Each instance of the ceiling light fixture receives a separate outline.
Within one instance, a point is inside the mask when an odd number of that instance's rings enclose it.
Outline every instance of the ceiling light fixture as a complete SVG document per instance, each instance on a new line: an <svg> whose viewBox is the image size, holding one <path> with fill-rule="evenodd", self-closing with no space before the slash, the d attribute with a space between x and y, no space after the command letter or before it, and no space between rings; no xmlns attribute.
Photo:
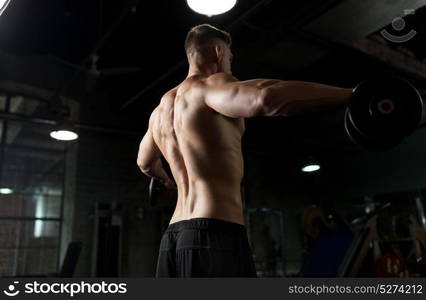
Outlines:
<svg viewBox="0 0 426 300"><path fill-rule="evenodd" d="M302 169L301 167L301 171L306 173L315 172L319 170L320 170L321 167L318 161L317 161L311 157L309 157L304 163Z"/></svg>
<svg viewBox="0 0 426 300"><path fill-rule="evenodd" d="M60 122L59 122L55 129L54 130L50 132L50 136L55 139L57 140L64 141L70 141L78 139L79 136L75 129L75 128L72 123L68 120L64 120Z"/></svg>
<svg viewBox="0 0 426 300"><path fill-rule="evenodd" d="M307 165L302 168L302 172L314 172L319 170L320 169L320 165L314 164L310 164L312 165Z"/></svg>
<svg viewBox="0 0 426 300"><path fill-rule="evenodd" d="M70 141L78 139L78 134L72 131L66 130L54 130L56 131L52 131L50 134L51 137L57 140L66 141Z"/></svg>
<svg viewBox="0 0 426 300"><path fill-rule="evenodd" d="M0 188L0 194L9 195L7 194L12 194L14 192L13 189L7 188Z"/></svg>
<svg viewBox="0 0 426 300"><path fill-rule="evenodd" d="M237 1L238 0L187 0L187 3L190 8L195 12L209 16L209 17L215 15L222 14L232 9L235 5Z"/></svg>

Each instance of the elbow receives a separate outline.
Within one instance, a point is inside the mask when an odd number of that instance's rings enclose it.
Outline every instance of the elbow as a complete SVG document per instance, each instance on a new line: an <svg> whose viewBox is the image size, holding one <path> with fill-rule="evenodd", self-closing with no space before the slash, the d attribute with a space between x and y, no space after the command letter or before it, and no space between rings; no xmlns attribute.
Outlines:
<svg viewBox="0 0 426 300"><path fill-rule="evenodd" d="M253 110L252 116L268 116L270 112L270 101L268 93L269 93L268 89L266 88L262 88L257 91L257 93L253 107L252 112Z"/></svg>
<svg viewBox="0 0 426 300"><path fill-rule="evenodd" d="M147 175L149 174L151 170L151 166L142 160L143 159L138 158L136 164L137 162L137 165L141 171L142 172Z"/></svg>
<svg viewBox="0 0 426 300"><path fill-rule="evenodd" d="M265 116L293 116L293 113L291 109L290 101L281 93L278 94L276 89L273 87L267 86L269 87L262 88L259 93L257 112L258 112L258 115Z"/></svg>
<svg viewBox="0 0 426 300"><path fill-rule="evenodd" d="M274 98L273 92L271 88L267 87L266 87L259 90L257 99L256 104L256 115L261 116L273 116L277 115L278 112L276 100Z"/></svg>

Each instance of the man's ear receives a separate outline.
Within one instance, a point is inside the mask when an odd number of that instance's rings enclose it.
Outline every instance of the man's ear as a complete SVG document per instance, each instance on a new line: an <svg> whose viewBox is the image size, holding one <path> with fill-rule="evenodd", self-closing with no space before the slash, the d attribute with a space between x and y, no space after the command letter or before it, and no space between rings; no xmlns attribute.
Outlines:
<svg viewBox="0 0 426 300"><path fill-rule="evenodd" d="M223 53L224 49L223 49L222 45L221 45L218 43L217 42L214 46L215 55L217 59L218 64L223 58Z"/></svg>

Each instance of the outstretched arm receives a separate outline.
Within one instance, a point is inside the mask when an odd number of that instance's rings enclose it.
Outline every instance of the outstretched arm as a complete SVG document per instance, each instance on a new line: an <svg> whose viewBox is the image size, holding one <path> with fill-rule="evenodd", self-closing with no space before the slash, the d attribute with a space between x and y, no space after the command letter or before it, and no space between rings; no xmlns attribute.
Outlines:
<svg viewBox="0 0 426 300"><path fill-rule="evenodd" d="M205 100L208 106L224 115L237 118L243 117L264 116L295 116L346 105L352 94L352 89L340 88L316 83L299 81L286 81L270 79L259 79L244 81L239 81L235 78L229 75L222 73L217 73L209 78L206 85L204 95Z"/></svg>
<svg viewBox="0 0 426 300"><path fill-rule="evenodd" d="M336 87L312 82L294 81L280 81L271 85L266 88L264 98L262 101L263 106L261 112L267 116L277 116L281 115L288 116L296 116L320 111L335 108L342 106L347 105L352 95L352 89Z"/></svg>

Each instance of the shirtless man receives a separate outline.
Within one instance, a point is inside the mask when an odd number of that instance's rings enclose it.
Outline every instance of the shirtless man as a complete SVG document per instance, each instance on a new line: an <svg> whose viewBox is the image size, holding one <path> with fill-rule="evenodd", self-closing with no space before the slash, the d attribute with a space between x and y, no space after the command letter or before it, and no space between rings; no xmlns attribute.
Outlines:
<svg viewBox="0 0 426 300"><path fill-rule="evenodd" d="M147 131L140 144L137 163L143 173L160 181L167 187L177 186L177 204L169 225L162 237L156 273L156 277L255 277L256 273L245 226L240 188L243 175L243 160L241 148L241 139L244 132L244 118L259 116L292 116L345 105L351 96L352 90L308 82L262 79L239 81L231 75L231 38L229 34L204 23L191 29L185 39L185 48L189 64L188 74L183 82L166 93L152 113ZM169 162L174 182L162 168L161 155Z"/></svg>

